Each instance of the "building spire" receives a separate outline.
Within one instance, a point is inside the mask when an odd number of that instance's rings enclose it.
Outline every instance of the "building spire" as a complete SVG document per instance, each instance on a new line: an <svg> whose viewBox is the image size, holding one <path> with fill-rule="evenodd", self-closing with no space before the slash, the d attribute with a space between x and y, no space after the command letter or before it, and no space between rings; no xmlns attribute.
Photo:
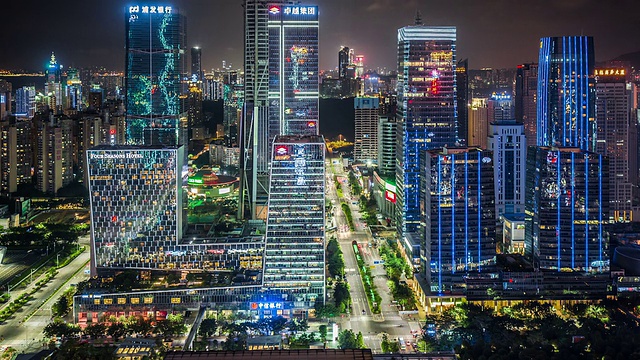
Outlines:
<svg viewBox="0 0 640 360"><path fill-rule="evenodd" d="M50 64L56 64L56 59L54 53L55 52L52 52L50 62Z"/></svg>
<svg viewBox="0 0 640 360"><path fill-rule="evenodd" d="M423 25L421 14L420 10L417 10L415 20L415 25L417 25L418 26Z"/></svg>

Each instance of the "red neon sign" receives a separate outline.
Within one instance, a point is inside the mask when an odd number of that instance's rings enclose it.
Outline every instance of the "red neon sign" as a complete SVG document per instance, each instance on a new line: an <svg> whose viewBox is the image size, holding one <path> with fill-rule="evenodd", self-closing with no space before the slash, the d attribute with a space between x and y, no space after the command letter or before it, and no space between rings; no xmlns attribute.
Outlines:
<svg viewBox="0 0 640 360"><path fill-rule="evenodd" d="M393 203L396 203L396 194L388 190L385 190L385 199Z"/></svg>

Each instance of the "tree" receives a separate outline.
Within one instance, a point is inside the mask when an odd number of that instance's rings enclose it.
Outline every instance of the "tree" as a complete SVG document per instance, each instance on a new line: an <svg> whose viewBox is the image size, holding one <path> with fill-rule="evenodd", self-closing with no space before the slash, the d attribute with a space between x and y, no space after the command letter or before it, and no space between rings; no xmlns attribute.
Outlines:
<svg viewBox="0 0 640 360"><path fill-rule="evenodd" d="M92 336L90 337L94 339L97 338L104 336L107 329L106 325L103 323L94 323L96 324L91 324L86 327L83 331L85 335Z"/></svg>
<svg viewBox="0 0 640 360"><path fill-rule="evenodd" d="M64 294L59 297L59 299L53 304L52 308L52 312L54 316L58 316L60 317L64 316L68 313L69 307L69 302L65 294Z"/></svg>
<svg viewBox="0 0 640 360"><path fill-rule="evenodd" d="M361 332L358 332L356 339L358 347L362 349L366 348L364 341L363 336Z"/></svg>
<svg viewBox="0 0 640 360"><path fill-rule="evenodd" d="M150 321L146 320L142 317L138 317L126 324L128 330L133 333L138 334L145 335L149 334L152 330L152 325Z"/></svg>
<svg viewBox="0 0 640 360"><path fill-rule="evenodd" d="M125 336L127 331L126 327L123 323L119 322L115 322L110 325L107 329L107 334L112 337L114 341L118 341L121 337Z"/></svg>
<svg viewBox="0 0 640 360"><path fill-rule="evenodd" d="M271 333L278 333L285 329L287 322L287 320L281 316L276 316L278 317L272 318L270 320L270 327Z"/></svg>
<svg viewBox="0 0 640 360"><path fill-rule="evenodd" d="M336 305L340 312L342 313L346 312L350 305L350 295L348 287L346 283L342 281L338 281L335 285L334 292L334 297Z"/></svg>
<svg viewBox="0 0 640 360"><path fill-rule="evenodd" d="M349 329L341 331L338 335L338 347L341 349L358 349L359 345L356 336L352 330Z"/></svg>
<svg viewBox="0 0 640 360"><path fill-rule="evenodd" d="M211 318L206 318L204 319L203 319L198 330L198 334L203 337L208 337L214 335L218 326L218 325L215 319Z"/></svg>
<svg viewBox="0 0 640 360"><path fill-rule="evenodd" d="M298 332L305 332L307 331L309 327L308 323L306 319L300 319L294 318L287 323L290 331L295 334Z"/></svg>
<svg viewBox="0 0 640 360"><path fill-rule="evenodd" d="M50 338L55 336L56 337L61 337L63 338L68 337L72 337L80 333L80 329L78 326L65 323L60 320L57 320L48 324L44 327L43 332L45 336Z"/></svg>
<svg viewBox="0 0 640 360"><path fill-rule="evenodd" d="M330 318L335 317L339 315L339 310L335 305L328 303L330 304L324 304L324 305L318 302L316 302L315 309L315 314L317 318Z"/></svg>
<svg viewBox="0 0 640 360"><path fill-rule="evenodd" d="M327 339L327 335L328 331L327 325L323 325L325 324L321 325L320 325L318 329L320 337L320 339L324 342L322 343L326 343Z"/></svg>

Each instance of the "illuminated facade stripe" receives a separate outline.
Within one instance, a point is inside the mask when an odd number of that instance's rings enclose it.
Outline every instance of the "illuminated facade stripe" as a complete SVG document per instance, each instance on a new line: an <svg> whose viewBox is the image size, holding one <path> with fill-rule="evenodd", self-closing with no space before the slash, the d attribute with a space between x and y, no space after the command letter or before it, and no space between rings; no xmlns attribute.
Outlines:
<svg viewBox="0 0 640 360"><path fill-rule="evenodd" d="M593 38L585 36L560 37L541 38L540 45L538 79L537 128L537 146L553 146L578 147L585 150L594 151L596 142L595 107L595 91L593 73L594 55Z"/></svg>

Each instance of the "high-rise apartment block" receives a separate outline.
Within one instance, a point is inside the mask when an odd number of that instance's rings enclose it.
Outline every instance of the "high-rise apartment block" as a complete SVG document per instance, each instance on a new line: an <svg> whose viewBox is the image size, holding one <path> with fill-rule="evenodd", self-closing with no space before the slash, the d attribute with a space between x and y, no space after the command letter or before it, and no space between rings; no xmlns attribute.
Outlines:
<svg viewBox="0 0 640 360"><path fill-rule="evenodd" d="M487 98L473 98L468 111L468 127L469 129L467 143L471 146L483 148L486 146L486 140L488 135L489 125L489 110L487 106Z"/></svg>
<svg viewBox="0 0 640 360"><path fill-rule="evenodd" d="M295 301L311 307L316 300L325 301L325 169L324 160L325 148L323 136L299 136L287 135L276 137L272 147L272 155L264 264L263 287L268 291L288 293Z"/></svg>
<svg viewBox="0 0 640 360"><path fill-rule="evenodd" d="M604 227L608 220L608 168L605 156L577 148L531 147L527 155L525 234L525 254L533 261L536 268L558 271L570 270L587 272L608 270L608 241Z"/></svg>
<svg viewBox="0 0 640 360"><path fill-rule="evenodd" d="M455 81L456 77L456 28L445 26L423 26L419 20L416 25L398 29L398 112L399 116L396 178L397 194L397 225L399 235L404 243L410 243L413 253L419 249L424 237L424 231L421 227L421 219L419 195L420 173L420 155L425 150L454 145L459 142L456 107L457 102Z"/></svg>
<svg viewBox="0 0 640 360"><path fill-rule="evenodd" d="M49 121L43 121L36 124L37 138L36 154L37 166L37 189L42 192L56 195L59 189L73 182L73 121L67 118L60 117L54 117L52 114Z"/></svg>
<svg viewBox="0 0 640 360"><path fill-rule="evenodd" d="M480 272L491 266L496 253L495 235L494 174L492 156L490 151L471 148L444 148L440 150L428 151L424 159L423 175L424 207L426 214L426 274L432 293L443 294L464 294L464 276L470 272Z"/></svg>
<svg viewBox="0 0 640 360"><path fill-rule="evenodd" d="M378 157L378 146L379 98L375 97L358 97L354 99L355 123L354 160L366 163L377 163Z"/></svg>
<svg viewBox="0 0 640 360"><path fill-rule="evenodd" d="M589 151L595 151L596 138L594 70L594 51L593 38L586 36L569 36L542 38L540 44L538 71L537 108L537 146L577 147Z"/></svg>
<svg viewBox="0 0 640 360"><path fill-rule="evenodd" d="M468 59L465 59L458 61L456 69L456 84L457 90L456 95L457 99L458 129L458 136L460 144L465 147L469 132L468 119L469 95L469 90Z"/></svg>
<svg viewBox="0 0 640 360"><path fill-rule="evenodd" d="M0 194L7 196L17 191L18 184L27 184L31 183L33 162L32 157L32 123L29 121L8 121L0 123Z"/></svg>
<svg viewBox="0 0 640 360"><path fill-rule="evenodd" d="M186 56L186 19L175 6L159 6L135 5L127 7L126 16L126 68L125 72L127 139L128 144L143 145L175 145L185 143L184 129L180 125L181 104L180 97L184 92L183 85Z"/></svg>
<svg viewBox="0 0 640 360"><path fill-rule="evenodd" d="M494 179L496 214L498 216L505 214L524 213L525 197L525 188L526 154L527 149L524 131L524 125L513 120L502 120L490 124L490 129L488 138L487 149L491 150L493 154Z"/></svg>
<svg viewBox="0 0 640 360"><path fill-rule="evenodd" d="M631 92L627 90L626 77L626 68L596 68L595 72L597 139L596 152L607 157L609 161L609 184L610 216L612 221L632 221L632 191L633 185L630 179L632 170L630 154L637 149L631 149L631 131L636 128L631 124L630 113Z"/></svg>

